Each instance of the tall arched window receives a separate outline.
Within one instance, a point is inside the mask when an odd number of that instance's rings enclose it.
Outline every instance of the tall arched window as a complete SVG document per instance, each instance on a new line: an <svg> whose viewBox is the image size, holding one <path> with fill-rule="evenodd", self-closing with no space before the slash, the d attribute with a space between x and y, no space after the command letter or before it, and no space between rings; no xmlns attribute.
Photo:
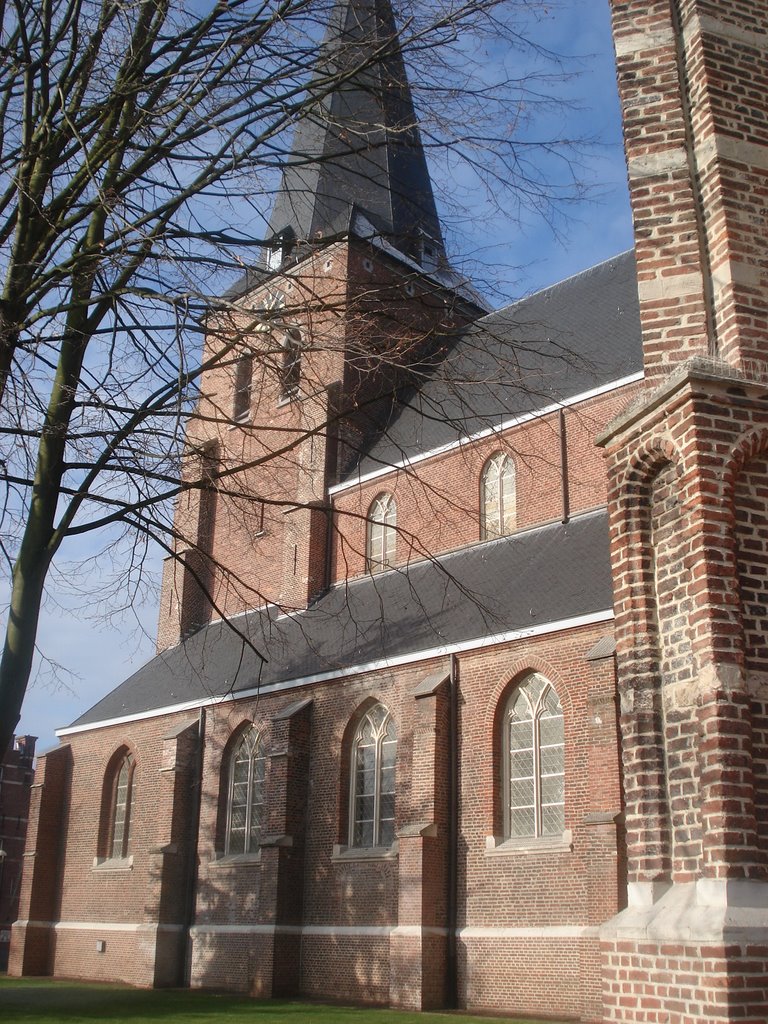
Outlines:
<svg viewBox="0 0 768 1024"><path fill-rule="evenodd" d="M291 328L286 332L283 343L280 389L282 398L290 398L298 392L301 379L301 357L302 353L301 332L295 328Z"/></svg>
<svg viewBox="0 0 768 1024"><path fill-rule="evenodd" d="M368 515L367 560L368 571L372 573L383 571L394 564L396 547L396 504L392 495L383 494L378 496L370 507Z"/></svg>
<svg viewBox="0 0 768 1024"><path fill-rule="evenodd" d="M564 828L564 729L562 708L556 692L548 681L536 672L525 678L509 697L503 718L503 761L504 831L507 838L554 836L563 834Z"/></svg>
<svg viewBox="0 0 768 1024"><path fill-rule="evenodd" d="M387 709L378 703L366 713L358 727L352 747L350 802L350 845L357 847L379 847L390 846L394 839L395 811L395 770L397 741L395 725Z"/></svg>
<svg viewBox="0 0 768 1024"><path fill-rule="evenodd" d="M252 726L245 731L232 750L229 761L226 835L225 842L225 853L232 855L255 852L259 849L264 801L264 782L266 761L263 740L257 729Z"/></svg>
<svg viewBox="0 0 768 1024"><path fill-rule="evenodd" d="M133 812L135 788L135 761L133 755L128 751L114 767L112 815L108 856L112 858L124 858L128 856L130 834Z"/></svg>
<svg viewBox="0 0 768 1024"><path fill-rule="evenodd" d="M514 461L507 455L499 451L489 459L482 472L480 487L480 525L481 539L485 540L506 535L514 531L516 523L516 478Z"/></svg>

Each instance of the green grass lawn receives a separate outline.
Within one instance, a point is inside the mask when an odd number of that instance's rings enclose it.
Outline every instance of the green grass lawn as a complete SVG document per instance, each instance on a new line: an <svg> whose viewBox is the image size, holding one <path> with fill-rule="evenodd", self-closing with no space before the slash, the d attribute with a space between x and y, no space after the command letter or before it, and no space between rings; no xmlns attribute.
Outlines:
<svg viewBox="0 0 768 1024"><path fill-rule="evenodd" d="M259 1001L236 996L177 990L142 990L119 986L107 986L30 978L14 979L0 977L0 1020L5 1024L33 1021L37 1024L84 1024L88 1022L109 1020L112 1024L201 1024L236 1024L247 1021L251 1024L354 1024L489 1024L489 1018L439 1013L422 1014L383 1010L281 1001ZM534 1024L530 1021L506 1018L507 1024Z"/></svg>

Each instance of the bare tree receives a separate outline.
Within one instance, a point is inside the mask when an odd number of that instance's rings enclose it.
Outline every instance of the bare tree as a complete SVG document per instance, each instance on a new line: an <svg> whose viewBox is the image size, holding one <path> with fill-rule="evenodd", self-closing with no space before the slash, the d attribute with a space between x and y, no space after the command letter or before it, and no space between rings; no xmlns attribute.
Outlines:
<svg viewBox="0 0 768 1024"><path fill-rule="evenodd" d="M329 60L318 47L332 12L332 0L234 0L190 5L177 0L4 0L0 73L0 232L4 278L0 314L0 454L6 487L1 541L11 576L11 596L0 674L0 751L15 728L32 665L39 612L52 560L72 536L125 529L139 546L157 541L173 552L168 505L183 489L208 489L206 474L180 472L190 416L232 423L238 413L200 396L200 380L216 366L234 374L245 337L260 339L248 349L264 373L284 374L284 327L291 310L246 309L225 285L257 260L258 248L271 242L266 217L296 122L325 117L329 94L401 51L417 72L414 87L425 127L425 145L467 161L490 181L495 194L510 187L520 201L548 211L559 197L537 168L537 156L568 155L567 141L514 134L537 103L550 103L549 84L560 70L520 32L531 0L455 0L421 3L400 11L401 29L376 48L353 46ZM469 40L486 37L525 55L526 76L477 74ZM241 466L218 468L216 488L237 502ZM308 435L299 431L260 455L261 462L288 455ZM393 364L412 362L414 340L384 357ZM125 562L126 580L138 576L142 560L135 552ZM416 126L400 124L404 138Z"/></svg>

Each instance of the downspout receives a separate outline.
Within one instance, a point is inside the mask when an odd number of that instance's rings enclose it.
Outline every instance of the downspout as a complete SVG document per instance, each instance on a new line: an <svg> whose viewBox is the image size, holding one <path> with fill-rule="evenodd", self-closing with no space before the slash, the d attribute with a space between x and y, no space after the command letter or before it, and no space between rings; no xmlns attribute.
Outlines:
<svg viewBox="0 0 768 1024"><path fill-rule="evenodd" d="M562 407L559 411L559 430L560 450L561 472L562 496L562 523L565 524L569 522L570 518L570 502L569 479L568 450L565 411Z"/></svg>
<svg viewBox="0 0 768 1024"><path fill-rule="evenodd" d="M458 893L457 878L458 870L458 826L459 804L458 781L458 660L456 655L452 654L450 660L449 693L449 781L448 804L449 819L448 826L448 882L447 905L447 952L446 1004L449 1009L458 1009L457 943Z"/></svg>
<svg viewBox="0 0 768 1024"><path fill-rule="evenodd" d="M326 530L324 560L324 575L322 593L326 593L331 587L332 583L333 561L333 546L335 530L335 509L326 489L326 500L327 504L325 512L326 520Z"/></svg>
<svg viewBox="0 0 768 1024"><path fill-rule="evenodd" d="M183 922L182 927L183 954L180 960L179 981L181 987L191 987L192 945L190 931L195 919L196 909L196 894L198 879L198 859L201 812L206 720L206 708L201 708L199 712L198 727L198 746L193 784L192 831L190 846L190 861L188 865Z"/></svg>

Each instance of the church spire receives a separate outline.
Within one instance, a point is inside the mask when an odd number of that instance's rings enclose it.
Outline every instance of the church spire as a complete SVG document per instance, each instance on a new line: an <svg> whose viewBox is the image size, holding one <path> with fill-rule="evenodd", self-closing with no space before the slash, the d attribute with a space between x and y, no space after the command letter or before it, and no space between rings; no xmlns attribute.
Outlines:
<svg viewBox="0 0 768 1024"><path fill-rule="evenodd" d="M444 244L393 15L389 0L338 0L313 78L316 86L330 82L330 92L304 113L296 128L293 143L269 225L270 237L282 239L284 244L316 242L348 233L380 237L405 255L420 262L427 271L437 269L444 261ZM277 261L283 245L273 251Z"/></svg>

